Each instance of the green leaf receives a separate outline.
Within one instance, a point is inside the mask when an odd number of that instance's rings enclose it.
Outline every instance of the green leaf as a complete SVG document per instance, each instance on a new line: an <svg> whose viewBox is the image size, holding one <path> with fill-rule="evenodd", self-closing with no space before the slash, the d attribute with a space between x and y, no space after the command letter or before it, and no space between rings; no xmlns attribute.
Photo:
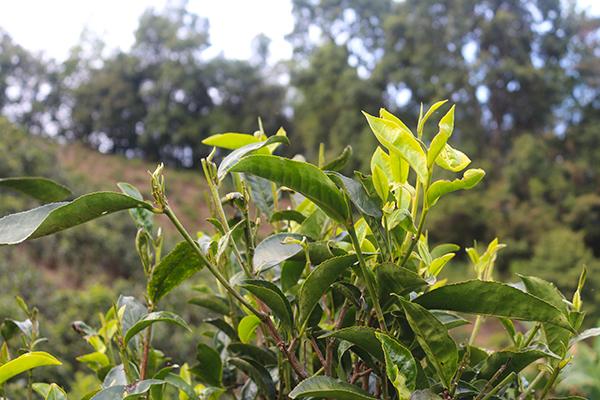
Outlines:
<svg viewBox="0 0 600 400"><path fill-rule="evenodd" d="M115 385L117 386L112 386L101 390L94 395L90 400L122 400L124 397L126 386L124 385Z"/></svg>
<svg viewBox="0 0 600 400"><path fill-rule="evenodd" d="M455 342L449 335L446 327L432 314L420 305L401 299L407 320L427 358L436 371L444 387L449 389L452 378L457 370L458 360L458 350Z"/></svg>
<svg viewBox="0 0 600 400"><path fill-rule="evenodd" d="M227 348L229 352L242 356L245 358L250 358L264 365L277 365L277 356L271 351L266 347L259 347L254 345L242 343L230 343Z"/></svg>
<svg viewBox="0 0 600 400"><path fill-rule="evenodd" d="M300 242L304 237L303 235L291 233L277 233L266 238L256 246L254 254L253 263L254 270L259 271L265 270L278 264L292 257L302 251L302 246L297 243L287 243L285 242L287 238L294 239Z"/></svg>
<svg viewBox="0 0 600 400"><path fill-rule="evenodd" d="M402 158L407 161L410 166L416 172L418 177L422 182L426 182L428 177L427 160L424 150L411 132L388 120L378 118L363 112L372 130L379 142L391 152L395 152Z"/></svg>
<svg viewBox="0 0 600 400"><path fill-rule="evenodd" d="M153 217L154 215L151 211L143 208L135 208L129 210L129 212L137 226L144 229L149 233L153 232L154 224ZM128 183L124 182L118 182L117 185L121 191L125 194L138 200L142 201L144 200L142 195L136 187Z"/></svg>
<svg viewBox="0 0 600 400"><path fill-rule="evenodd" d="M410 130L402 120L384 108L380 108L379 113L380 118L391 122L399 126L403 129L407 131L411 131Z"/></svg>
<svg viewBox="0 0 600 400"><path fill-rule="evenodd" d="M415 390L416 384L417 370L416 363L410 351L395 339L381 332L376 332L376 337L380 342L385 357L386 373L389 379L397 390L399 400L409 400L411 392Z"/></svg>
<svg viewBox="0 0 600 400"><path fill-rule="evenodd" d="M188 279L202 268L204 264L197 252L188 242L182 241L176 245L174 249L165 256L154 269L148 285L148 294L151 299L155 303L184 281Z"/></svg>
<svg viewBox="0 0 600 400"><path fill-rule="evenodd" d="M340 400L375 400L375 398L370 396L368 393L356 386L327 376L313 376L301 382L287 395L292 399L309 397L324 398L330 398Z"/></svg>
<svg viewBox="0 0 600 400"><path fill-rule="evenodd" d="M28 352L0 366L0 386L9 379L17 375L37 367L62 365L62 363L50 354L45 352Z"/></svg>
<svg viewBox="0 0 600 400"><path fill-rule="evenodd" d="M483 363L479 371L478 378L485 379L491 379L501 367L505 369L496 378L498 382L513 372L517 373L538 359L545 357L560 359L560 357L545 349L530 348L517 351L506 350L492 353Z"/></svg>
<svg viewBox="0 0 600 400"><path fill-rule="evenodd" d="M427 121L435 111L441 107L441 106L447 102L447 100L443 100L435 103L431 106L424 116L422 116L420 112L417 128L418 135L420 136L423 134L424 126ZM421 106L421 112L422 110L422 104Z"/></svg>
<svg viewBox="0 0 600 400"><path fill-rule="evenodd" d="M433 276L437 277L441 271L445 266L455 255L455 253L449 253L432 260L432 261L428 267L428 273L432 276Z"/></svg>
<svg viewBox="0 0 600 400"><path fill-rule="evenodd" d="M227 315L230 311L229 305L228 301L224 298L213 294L208 294L204 293L190 300L189 303L202 307L221 315Z"/></svg>
<svg viewBox="0 0 600 400"><path fill-rule="evenodd" d="M50 384L42 383L33 383L32 388L35 392L39 394L46 400L67 400L67 395L61 387L54 383Z"/></svg>
<svg viewBox="0 0 600 400"><path fill-rule="evenodd" d="M344 149L341 154L337 156L337 157L321 167L322 170L327 171L341 171L345 166L348 162L351 157L353 152L351 146L347 145Z"/></svg>
<svg viewBox="0 0 600 400"><path fill-rule="evenodd" d="M281 320L283 324L291 330L293 327L293 317L291 305L281 290L274 284L264 280L253 279L251 280L245 280L241 286L259 299L269 307L275 316Z"/></svg>
<svg viewBox="0 0 600 400"><path fill-rule="evenodd" d="M95 371L100 370L98 369L104 368L110 365L110 361L107 355L101 352L96 351L96 352L89 353L81 356L76 357L76 360L87 365L90 368Z"/></svg>
<svg viewBox="0 0 600 400"><path fill-rule="evenodd" d="M443 323L445 327L449 330L457 327L470 324L470 322L458 315L451 312L444 311L438 310L430 310L431 314L433 314L439 321Z"/></svg>
<svg viewBox="0 0 600 400"><path fill-rule="evenodd" d="M380 300L383 302L393 293L400 295L406 294L412 291L415 291L427 285L427 282L416 273L404 267L401 267L392 263L384 263L374 268L378 284Z"/></svg>
<svg viewBox="0 0 600 400"><path fill-rule="evenodd" d="M253 338L256 330L262 321L255 315L247 315L239 322L237 330L239 338L242 343L249 343Z"/></svg>
<svg viewBox="0 0 600 400"><path fill-rule="evenodd" d="M454 172L460 172L470 164L471 160L465 154L458 150L453 148L448 144L446 144L437 157L435 161L437 165L444 169Z"/></svg>
<svg viewBox="0 0 600 400"><path fill-rule="evenodd" d="M301 287L298 300L299 304L299 319L300 325L304 324L312 312L321 297L326 293L329 288L338 278L346 270L357 261L356 255L346 255L329 259L320 264L312 270Z"/></svg>
<svg viewBox="0 0 600 400"><path fill-rule="evenodd" d="M544 280L540 278L530 276L526 276L518 274L519 277L523 282L528 293L541 299L552 305L564 313L568 313L568 308L565 297L562 294L553 283Z"/></svg>
<svg viewBox="0 0 600 400"><path fill-rule="evenodd" d="M236 330L223 319L221 318L209 318L202 321L212 325L227 335L231 340L236 341L240 340Z"/></svg>
<svg viewBox="0 0 600 400"><path fill-rule="evenodd" d="M139 398L139 395L143 394L149 391L152 386L165 384L165 380L150 379L146 379L148 380L138 381L130 385L126 385L125 395L122 399L130 399Z"/></svg>
<svg viewBox="0 0 600 400"><path fill-rule="evenodd" d="M428 309L436 309L509 318L529 321L548 322L572 330L565 316L554 306L532 295L503 283L477 280L470 280L437 288L416 298L415 302Z"/></svg>
<svg viewBox="0 0 600 400"><path fill-rule="evenodd" d="M373 184L376 191L380 198L385 202L389 194L390 180L392 177L390 162L389 156L378 146L372 156L370 165Z"/></svg>
<svg viewBox="0 0 600 400"><path fill-rule="evenodd" d="M260 138L250 134L228 132L228 133L215 134L206 138L201 143L210 146L222 148L230 150L234 150L247 145L254 143L263 142Z"/></svg>
<svg viewBox="0 0 600 400"><path fill-rule="evenodd" d="M180 392L185 394L189 400L197 398L197 395L194 390L190 383L186 382L182 377L173 373L169 373L164 377L164 381L168 384L178 389ZM154 396L149 399L155 400Z"/></svg>
<svg viewBox="0 0 600 400"><path fill-rule="evenodd" d="M235 165L244 157L265 147L275 143L284 143L289 144L289 141L286 136L275 135L268 138L266 141L249 144L235 150L223 159L218 168L217 175L219 180L222 180L229 171ZM254 173L260 177L271 180L269 177ZM237 170L236 172L247 172Z"/></svg>
<svg viewBox="0 0 600 400"><path fill-rule="evenodd" d="M372 197L367 193L362 184L351 178L345 176L339 173L332 172L327 174L347 193L349 198L356 208L363 214L377 218L381 218L382 213L376 197Z"/></svg>
<svg viewBox="0 0 600 400"><path fill-rule="evenodd" d="M151 325L158 322L164 322L181 326L183 328L191 332L191 329L187 323L178 315L174 313L166 311L156 311L148 314L135 323L126 333L124 337L124 343L126 344L136 335Z"/></svg>
<svg viewBox="0 0 600 400"><path fill-rule="evenodd" d="M444 148L446 146L447 142L452 134L454 127L454 114L455 106L452 106L448 112L442 118L439 123L439 131L435 137L432 140L428 150L427 156L427 160L428 168L432 166L440 153Z"/></svg>
<svg viewBox="0 0 600 400"><path fill-rule="evenodd" d="M323 231L327 228L328 224L327 223L329 219L327 215L319 208L315 208L315 209L306 219L299 227L296 232L299 234L304 235L314 240L318 240L322 238L323 234Z"/></svg>
<svg viewBox="0 0 600 400"><path fill-rule="evenodd" d="M70 190L64 186L47 178L37 177L11 177L9 178L0 178L0 187L3 187L18 191L31 197L43 202L58 202L72 195Z"/></svg>
<svg viewBox="0 0 600 400"><path fill-rule="evenodd" d="M376 336L376 330L370 327L358 326L353 326L347 328L339 329L320 336L320 338L334 337L354 344L362 349L380 361L384 361L384 354L380 342Z"/></svg>
<svg viewBox="0 0 600 400"><path fill-rule="evenodd" d="M209 385L218 387L222 386L222 376L223 368L220 354L210 346L200 343L197 347L197 360L200 363L191 368L191 372L195 374L201 382Z"/></svg>
<svg viewBox="0 0 600 400"><path fill-rule="evenodd" d="M463 178L451 181L445 180L439 180L431 184L427 192L427 201L429 206L435 205L440 197L451 192L459 190L467 190L472 188L480 182L485 175L485 172L481 169L469 169L464 173Z"/></svg>
<svg viewBox="0 0 600 400"><path fill-rule="evenodd" d="M293 221L300 224L307 218L303 214L298 211L294 210L279 210L281 211L274 212L271 216L270 221L271 223L275 222L284 221Z"/></svg>
<svg viewBox="0 0 600 400"><path fill-rule="evenodd" d="M114 212L138 207L152 209L151 205L120 193L112 192L97 192L81 196L71 202L50 203L24 212L9 215L0 219L0 245L7 244L17 244L27 240L33 239L58 232Z"/></svg>
<svg viewBox="0 0 600 400"><path fill-rule="evenodd" d="M317 167L311 164L268 155L251 155L242 159L232 167L231 171L253 174L272 181L280 185L288 187L310 199L333 219L340 222L345 222L348 218L345 199L340 191L326 174Z"/></svg>
<svg viewBox="0 0 600 400"><path fill-rule="evenodd" d="M265 179L252 175L244 175L245 182L249 183L252 200L257 208L268 217L273 213L274 202L273 183Z"/></svg>
<svg viewBox="0 0 600 400"><path fill-rule="evenodd" d="M268 399L276 399L276 390L275 385L268 371L262 365L255 361L250 359L235 358L231 358L227 361L242 371L254 381L260 390L265 396Z"/></svg>

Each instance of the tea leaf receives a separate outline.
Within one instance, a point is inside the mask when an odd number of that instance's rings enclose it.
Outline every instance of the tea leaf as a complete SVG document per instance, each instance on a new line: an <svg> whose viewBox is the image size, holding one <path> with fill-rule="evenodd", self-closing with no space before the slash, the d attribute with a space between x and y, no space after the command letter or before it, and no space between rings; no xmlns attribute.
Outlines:
<svg viewBox="0 0 600 400"><path fill-rule="evenodd" d="M424 116L420 115L419 114L419 118L417 126L417 130L419 137L423 134L424 126L425 124L434 112L447 102L447 100L442 100L433 104L425 114ZM422 104L421 106L421 111L422 109Z"/></svg>
<svg viewBox="0 0 600 400"><path fill-rule="evenodd" d="M0 187L3 187L18 191L33 198L43 202L59 202L72 195L71 191L63 185L49 179L40 177L11 177L9 178L0 178Z"/></svg>
<svg viewBox="0 0 600 400"><path fill-rule="evenodd" d="M332 398L342 400L375 400L375 398L370 396L368 393L356 386L327 376L313 376L301 382L287 395L292 399L308 397L327 398Z"/></svg>
<svg viewBox="0 0 600 400"><path fill-rule="evenodd" d="M340 222L345 222L348 217L346 202L340 191L324 172L312 164L287 159L275 156L263 155L251 155L242 159L232 167L231 171L253 174L272 181L280 185L288 187L310 199L333 219Z"/></svg>
<svg viewBox="0 0 600 400"><path fill-rule="evenodd" d="M384 361L384 354L379 341L376 336L376 330L370 327L358 326L354 326L336 330L320 336L320 338L334 337L354 344L368 353L372 356L381 361Z"/></svg>
<svg viewBox="0 0 600 400"><path fill-rule="evenodd" d="M351 157L353 152L351 146L347 145L344 149L341 154L337 156L337 157L321 167L322 170L327 171L341 171L346 165Z"/></svg>
<svg viewBox="0 0 600 400"><path fill-rule="evenodd" d="M565 316L554 306L532 295L503 283L477 280L471 280L454 284L449 284L435 289L418 297L413 301L428 309L435 309L511 318L521 320L545 322L551 323L572 330Z"/></svg>
<svg viewBox="0 0 600 400"><path fill-rule="evenodd" d="M300 325L304 324L312 312L315 306L323 295L338 278L341 274L357 261L356 255L346 255L329 259L320 264L310 273L301 287L298 301L299 303L299 319Z"/></svg>
<svg viewBox="0 0 600 400"><path fill-rule="evenodd" d="M356 208L363 214L377 218L381 218L382 214L381 209L375 197L372 197L367 193L362 184L353 179L338 173L332 172L328 174L347 194L349 198Z"/></svg>
<svg viewBox="0 0 600 400"><path fill-rule="evenodd" d="M292 257L302 251L302 246L297 243L286 243L286 239L289 238L301 241L304 237L303 235L291 233L278 233L270 236L266 238L256 246L253 261L253 268L258 271L265 270L278 264Z"/></svg>
<svg viewBox="0 0 600 400"><path fill-rule="evenodd" d="M187 241L182 241L176 245L174 249L165 256L153 270L148 286L148 294L151 299L155 303L184 281L201 269L204 265L203 261L192 246Z"/></svg>
<svg viewBox="0 0 600 400"><path fill-rule="evenodd" d="M202 294L198 296L193 298L188 302L191 304L197 305L204 308L221 315L227 315L230 311L229 304L225 298L212 294Z"/></svg>
<svg viewBox="0 0 600 400"><path fill-rule="evenodd" d="M63 389L54 383L50 384L42 383L33 383L32 388L35 392L39 394L46 400L67 400L67 396Z"/></svg>
<svg viewBox="0 0 600 400"><path fill-rule="evenodd" d="M429 206L435 205L440 197L451 192L459 190L467 190L472 188L480 182L486 174L482 169L469 169L464 173L463 178L451 181L445 180L439 180L432 183L427 192L427 201Z"/></svg>
<svg viewBox="0 0 600 400"><path fill-rule="evenodd" d="M388 120L378 118L363 112L373 132L380 143L387 148L390 152L394 152L407 161L422 182L426 182L428 177L427 158L423 149L411 132Z"/></svg>
<svg viewBox="0 0 600 400"><path fill-rule="evenodd" d="M276 399L276 390L275 385L268 370L254 360L238 358L229 358L228 362L242 371L252 379L263 393L267 399Z"/></svg>
<svg viewBox="0 0 600 400"><path fill-rule="evenodd" d="M45 352L28 352L0 366L0 385L7 381L8 379L37 367L62 365L62 363L50 354Z"/></svg>
<svg viewBox="0 0 600 400"><path fill-rule="evenodd" d="M402 300L402 304L409 324L414 332L417 340L427 357L428 361L432 364L445 388L450 387L450 382L456 371L458 363L458 350L455 342L449 335L446 327L432 314L420 305L410 302Z"/></svg>
<svg viewBox="0 0 600 400"><path fill-rule="evenodd" d="M51 203L26 211L13 214L0 218L0 245L7 244L17 244L27 240L33 239L58 232L114 212L139 207L151 210L152 206L150 204L120 193L112 192L97 192L82 196L70 202Z"/></svg>
<svg viewBox="0 0 600 400"><path fill-rule="evenodd" d="M260 138L250 134L229 132L227 133L215 134L204 139L201 143L209 146L218 147L230 150L234 150L247 145L264 141Z"/></svg>
<svg viewBox="0 0 600 400"><path fill-rule="evenodd" d="M223 367L219 352L206 344L200 343L197 347L197 359L199 363L190 369L191 372L196 375L201 382L210 385L220 387L222 384L222 373Z"/></svg>
<svg viewBox="0 0 600 400"><path fill-rule="evenodd" d="M455 149L448 144L445 145L438 155L435 160L436 164L442 168L454 172L460 172L470 164L471 160L465 154L460 151Z"/></svg>
<svg viewBox="0 0 600 400"><path fill-rule="evenodd" d="M442 118L439 123L439 131L435 137L432 140L427 153L427 159L428 167L432 166L440 153L444 148L446 146L447 142L452 134L454 127L454 114L455 106L452 106L448 112Z"/></svg>
<svg viewBox="0 0 600 400"><path fill-rule="evenodd" d="M253 315L247 315L239 322L238 326L237 331L239 338L242 343L249 343L252 339L256 330L261 322L257 316Z"/></svg>
<svg viewBox="0 0 600 400"><path fill-rule="evenodd" d="M545 357L560 359L560 357L545 349L531 348L533 349L525 349L518 351L513 351L507 350L494 352L485 360L480 369L478 377L482 379L491 379L500 368L504 368L500 375L496 377L497 381L501 380L513 372L517 373L538 359Z"/></svg>
<svg viewBox="0 0 600 400"><path fill-rule="evenodd" d="M264 365L277 365L277 357L272 351L265 347L259 347L251 344L239 343L230 343L227 348L229 352L253 359L258 362Z"/></svg>
<svg viewBox="0 0 600 400"><path fill-rule="evenodd" d="M283 324L287 326L291 330L293 327L293 317L291 305L286 297L276 285L270 282L262 280L253 279L244 281L241 287L247 290L267 305L271 310L275 316L281 320Z"/></svg>
<svg viewBox="0 0 600 400"><path fill-rule="evenodd" d="M266 140L261 142L252 143L237 149L232 152L222 160L218 168L217 175L219 180L223 179L229 170L245 156L272 144L277 143L284 143L289 144L289 141L286 136L275 135L270 137ZM240 173L245 171L236 171ZM268 178L263 176L263 178L269 179ZM254 174L257 175L261 174Z"/></svg>
<svg viewBox="0 0 600 400"><path fill-rule="evenodd" d="M187 323L178 315L174 313L166 311L158 311L147 314L143 317L132 326L127 331L124 337L124 343L126 344L136 335L151 325L157 322L165 322L173 324L178 325L191 332L191 329Z"/></svg>
<svg viewBox="0 0 600 400"><path fill-rule="evenodd" d="M398 392L399 400L409 400L411 392L415 390L416 384L417 370L416 363L410 351L395 339L381 332L377 332L375 337L380 341L382 349L384 353L386 369L386 374Z"/></svg>

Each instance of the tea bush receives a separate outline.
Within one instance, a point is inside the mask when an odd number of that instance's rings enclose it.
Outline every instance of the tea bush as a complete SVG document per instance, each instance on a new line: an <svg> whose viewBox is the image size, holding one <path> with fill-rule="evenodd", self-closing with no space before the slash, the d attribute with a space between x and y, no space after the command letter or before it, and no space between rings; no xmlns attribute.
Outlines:
<svg viewBox="0 0 600 400"><path fill-rule="evenodd" d="M89 352L78 357L103 383L84 399L165 398L241 399L328 398L355 400L382 399L549 399L563 370L570 364L573 344L600 333L600 329L584 330L581 294L586 278L585 268L575 284L576 290L568 299L551 283L536 277L519 275L520 283L511 285L495 281L494 268L498 252L505 246L495 239L483 248L466 248L474 279L452 283L438 277L461 248L453 243L432 243L426 224L428 213L454 191L473 189L485 176L483 169L467 169L472 160L449 143L454 127L454 106L440 119L437 133L431 136L425 126L432 114L446 103L441 100L420 116L414 132L395 116L381 108L379 117L363 114L379 145L370 158L370 173L355 172L352 177L340 173L350 155L349 149L333 160L326 160L321 150L317 165L274 155L280 145L289 143L284 130L268 137L262 129L252 135L233 133L210 136L204 144L232 151L217 164L214 151L201 162L212 206L212 232L188 232L170 206L178 200L167 198L167 182L161 165L151 175L152 201L144 200L138 189L126 183L119 183L120 192L94 192L63 203L69 192L59 184L40 178L9 178L0 180L0 186L16 189L44 202L41 207L0 218L0 244L12 245L49 235L117 211L128 210L138 229L135 242L146 289L143 298L122 294L96 319L86 315L72 325L88 345ZM28 374L27 390L56 400L67 396L56 384L34 383L32 368L61 364L57 358L39 350L38 311L19 301L25 320L5 320L1 334L5 339L0 352L0 384L22 373ZM180 350L157 347L155 332L160 328L175 332L191 331L190 320L164 308L170 292L202 269L216 280L199 287L190 302L214 315L201 323L211 327L206 339L197 341L195 362L180 365L172 355ZM478 338L485 319L499 320L509 343L505 348L484 349ZM164 235L154 219L164 215L183 239L168 252L163 250ZM466 340L457 340L456 329L470 331ZM16 335L23 341L19 349L9 346ZM234 191L223 193L227 179L231 178ZM463 315L476 315L472 324Z"/></svg>

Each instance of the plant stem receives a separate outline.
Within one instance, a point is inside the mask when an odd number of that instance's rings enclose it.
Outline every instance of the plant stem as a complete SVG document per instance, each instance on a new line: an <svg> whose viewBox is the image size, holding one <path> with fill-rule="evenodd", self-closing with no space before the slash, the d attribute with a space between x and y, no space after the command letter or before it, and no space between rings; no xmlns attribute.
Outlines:
<svg viewBox="0 0 600 400"><path fill-rule="evenodd" d="M259 311L251 304L239 293L235 290L210 261L206 257L202 252L197 242L194 241L173 212L171 208L167 205L163 210L164 214L168 217L182 236L192 247L211 273L223 286L230 294L251 312L259 318L267 327L269 332L279 348L287 357L291 365L299 376L303 379L308 376L305 370L299 363L293 352L289 352L283 340L279 334L273 323L268 315Z"/></svg>
<svg viewBox="0 0 600 400"><path fill-rule="evenodd" d="M532 330L527 337L522 347L526 347L532 342L535 337L541 326L541 323L536 323L536 324Z"/></svg>
<svg viewBox="0 0 600 400"><path fill-rule="evenodd" d="M513 372L506 377L497 385L484 396L481 400L488 400L506 385L513 379L515 378L516 374Z"/></svg>
<svg viewBox="0 0 600 400"><path fill-rule="evenodd" d="M192 238L173 212L169 206L166 206L163 212L171 221L182 236L192 247L210 272L228 292L250 311L263 321L270 317L259 311L234 289L218 270L202 252L197 242Z"/></svg>
<svg viewBox="0 0 600 400"><path fill-rule="evenodd" d="M552 389L557 378L561 370L561 368L557 365L554 369L554 370L550 378L546 384L540 397L540 400L544 400L548 394L549 394L551 389Z"/></svg>
<svg viewBox="0 0 600 400"><path fill-rule="evenodd" d="M421 214L419 222L416 233L410 243L409 247L403 257L399 265L404 266L409 259L411 254L419 239L422 233L424 226L425 218L429 209L424 208Z"/></svg>
<svg viewBox="0 0 600 400"><path fill-rule="evenodd" d="M525 400L529 394L530 394L537 384L545 374L545 371L540 371L528 386L526 390L519 396L518 400Z"/></svg>
<svg viewBox="0 0 600 400"><path fill-rule="evenodd" d="M142 357L140 363L140 380L144 380L146 376L149 352L151 342L152 328L151 324L146 330L144 339L143 340L143 346Z"/></svg>
<svg viewBox="0 0 600 400"><path fill-rule="evenodd" d="M484 319L480 314L476 318L475 323L472 330L468 344L469 346L473 346L477 335L478 335L481 326Z"/></svg>
<svg viewBox="0 0 600 400"><path fill-rule="evenodd" d="M347 227L350 236L358 258L361 271L374 307L376 313L380 328L382 331L387 332L387 329L381 306L378 299L376 290L370 278L369 272L364 257L360 248L360 243L357 237L353 224L349 223Z"/></svg>

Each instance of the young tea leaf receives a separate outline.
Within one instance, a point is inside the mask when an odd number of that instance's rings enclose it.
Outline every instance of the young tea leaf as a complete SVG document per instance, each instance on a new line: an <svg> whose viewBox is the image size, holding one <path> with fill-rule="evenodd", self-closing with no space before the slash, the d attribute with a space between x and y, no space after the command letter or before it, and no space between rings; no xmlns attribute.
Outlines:
<svg viewBox="0 0 600 400"><path fill-rule="evenodd" d="M250 134L229 132L227 133L215 134L206 138L201 143L210 146L222 148L230 150L234 150L247 145L255 143L262 142L260 138Z"/></svg>
<svg viewBox="0 0 600 400"><path fill-rule="evenodd" d="M459 190L467 190L472 188L480 182L486 174L482 169L469 169L464 173L463 178L451 181L445 180L439 180L434 182L429 188L427 192L427 201L429 206L432 206L436 204L440 197L451 192Z"/></svg>
<svg viewBox="0 0 600 400"><path fill-rule="evenodd" d="M0 385L13 377L22 373L38 367L49 366L55 366L62 365L62 363L50 354L45 352L28 352L0 366Z"/></svg>

